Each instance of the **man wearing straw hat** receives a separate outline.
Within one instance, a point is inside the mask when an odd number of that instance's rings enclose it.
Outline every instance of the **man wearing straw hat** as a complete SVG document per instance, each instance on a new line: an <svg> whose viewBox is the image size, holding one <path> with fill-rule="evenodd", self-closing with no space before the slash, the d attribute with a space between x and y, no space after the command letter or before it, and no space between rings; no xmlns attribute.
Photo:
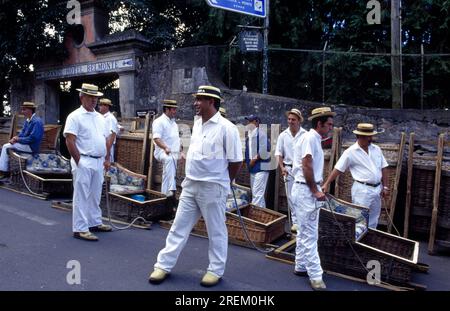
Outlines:
<svg viewBox="0 0 450 311"><path fill-rule="evenodd" d="M292 173L295 178L295 182L292 188L292 193L293 201L296 213L298 227L298 233L296 237L295 274L301 276L309 276L311 287L315 290L325 290L326 286L322 279L323 270L322 270L317 246L318 234L319 210L320 204L316 201L324 201L326 198L320 187L322 181L324 162L324 156L321 144L322 137L327 135L333 129L333 118L336 114L328 107L320 107L312 110L311 116L307 119L312 122L312 129L301 136L294 146L293 165L293 169Z"/></svg>
<svg viewBox="0 0 450 311"><path fill-rule="evenodd" d="M374 135L378 134L374 129L373 125L369 123L359 123L353 133L356 134L357 141L347 149L343 153L332 172L327 179L323 186L324 191L328 191L330 183L335 180L337 176L349 169L354 180L351 192L352 194L352 203L359 205L364 206L369 208L369 227L376 229L381 210L381 196L387 196L389 193L387 171L388 164L380 148L372 143L372 139Z"/></svg>
<svg viewBox="0 0 450 311"><path fill-rule="evenodd" d="M78 239L89 241L96 241L99 239L91 232L108 232L112 230L111 226L102 224L102 214L99 206L104 178L103 167L108 168L110 163L109 147L107 142L111 137L111 133L109 129L106 125L105 118L99 113L95 109L98 99L104 94L99 92L97 86L91 84L83 83L81 89L77 89L81 103L81 106L67 116L65 127L63 132L68 150L71 156L71 163L73 178L73 225L72 223L73 236Z"/></svg>
<svg viewBox="0 0 450 311"><path fill-rule="evenodd" d="M183 188L175 218L166 240L165 248L159 252L154 269L149 278L149 283L158 284L165 280L175 265L180 254L186 243L190 233L200 216L204 218L209 239L209 265L206 273L203 277L200 284L209 287L218 284L224 273L227 258L228 238L225 215L227 194L230 190L230 185L241 167L242 161L242 149L238 129L228 120L222 117L218 111L222 99L220 89L212 86L200 86L195 95L194 106L199 119L195 121L192 132L191 142L186 159L186 177L182 184Z"/></svg>
<svg viewBox="0 0 450 311"><path fill-rule="evenodd" d="M169 100L165 99L163 102L163 112L161 116L154 120L152 127L152 135L155 146L154 156L156 160L161 161L163 165L162 179L161 192L169 197L173 197L174 198L176 190L176 173L177 163L180 153L180 141L178 125L175 120L177 109L177 102L174 100Z"/></svg>
<svg viewBox="0 0 450 311"><path fill-rule="evenodd" d="M109 111L112 106L112 101L106 98L101 98L98 105L98 111L105 117L106 125L109 130L111 134L110 138L108 142L108 147L110 151L110 162L114 162L115 160L114 158L116 138L118 134L119 130L118 122L114 114Z"/></svg>
<svg viewBox="0 0 450 311"><path fill-rule="evenodd" d="M0 179L7 177L9 173L9 159L7 151L8 149L12 148L18 151L33 153L38 153L44 132L44 127L41 118L35 114L36 106L33 102L24 102L21 107L21 113L27 118L22 129L18 136L14 136L10 141L2 146L0 158Z"/></svg>
<svg viewBox="0 0 450 311"><path fill-rule="evenodd" d="M299 109L294 108L287 112L286 112L288 128L281 133L278 138L275 153L280 169L282 175L284 179L288 206L288 212L290 212L292 222L291 231L297 232L298 228L296 215L292 200L291 190L294 183L294 178L292 174L293 154L294 147L299 138L307 131L301 127L303 120L301 112Z"/></svg>

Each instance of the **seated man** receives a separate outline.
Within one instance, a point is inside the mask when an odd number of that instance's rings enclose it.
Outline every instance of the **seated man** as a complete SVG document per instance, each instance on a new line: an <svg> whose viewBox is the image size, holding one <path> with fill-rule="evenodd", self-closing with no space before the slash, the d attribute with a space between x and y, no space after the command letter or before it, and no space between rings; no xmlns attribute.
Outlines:
<svg viewBox="0 0 450 311"><path fill-rule="evenodd" d="M0 179L7 177L9 173L9 166L8 149L13 148L18 151L34 153L38 153L44 132L44 128L42 120L35 114L36 106L33 102L24 102L21 107L21 113L27 118L21 131L18 136L14 136L8 143L3 145L0 157Z"/></svg>

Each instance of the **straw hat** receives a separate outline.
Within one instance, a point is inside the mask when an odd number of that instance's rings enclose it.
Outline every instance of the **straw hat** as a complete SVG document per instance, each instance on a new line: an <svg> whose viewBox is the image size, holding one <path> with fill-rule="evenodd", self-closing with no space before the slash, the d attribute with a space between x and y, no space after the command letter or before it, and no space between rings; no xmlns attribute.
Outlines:
<svg viewBox="0 0 450 311"><path fill-rule="evenodd" d="M98 86L90 84L84 83L83 82L81 89L75 89L78 91L85 94L92 96L98 97L103 96L103 93L99 92L98 90Z"/></svg>
<svg viewBox="0 0 450 311"><path fill-rule="evenodd" d="M301 124L301 121L302 123L304 119L303 119L301 111L298 109L295 108L291 109L292 110L286 112L286 114L287 118L289 114L293 114L297 116L299 119Z"/></svg>
<svg viewBox="0 0 450 311"><path fill-rule="evenodd" d="M178 108L177 103L177 101L176 100L172 100L164 99L163 102L163 107L174 108Z"/></svg>
<svg viewBox="0 0 450 311"><path fill-rule="evenodd" d="M224 117L228 116L227 115L227 112L225 108L224 107L220 107L219 110L220 114Z"/></svg>
<svg viewBox="0 0 450 311"><path fill-rule="evenodd" d="M107 105L112 106L112 104L111 100L110 100L106 98L103 98L99 100L99 105Z"/></svg>
<svg viewBox="0 0 450 311"><path fill-rule="evenodd" d="M311 114L312 115L308 117L309 122L315 118L326 116L334 117L336 114L336 113L331 111L331 108L327 107L319 107L321 108L316 108L312 110Z"/></svg>
<svg viewBox="0 0 450 311"><path fill-rule="evenodd" d="M379 133L375 131L374 128L373 124L367 123L360 123L357 125L357 129L353 131L354 134L359 135L368 136L372 136L377 134Z"/></svg>
<svg viewBox="0 0 450 311"><path fill-rule="evenodd" d="M213 86L206 86L202 85L204 86L199 86L199 87L196 93L192 94L195 97L199 96L203 96L212 97L218 99L222 101L223 100L221 96L221 91L220 89Z"/></svg>
<svg viewBox="0 0 450 311"><path fill-rule="evenodd" d="M38 107L32 102L22 102L24 103L20 106L23 108L35 109Z"/></svg>

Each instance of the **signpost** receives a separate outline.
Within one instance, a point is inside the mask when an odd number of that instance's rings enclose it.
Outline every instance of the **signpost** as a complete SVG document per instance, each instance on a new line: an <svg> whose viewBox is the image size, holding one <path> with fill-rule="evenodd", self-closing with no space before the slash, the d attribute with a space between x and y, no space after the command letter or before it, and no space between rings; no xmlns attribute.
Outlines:
<svg viewBox="0 0 450 311"><path fill-rule="evenodd" d="M205 0L212 7L231 11L243 14L251 15L257 17L264 18L264 28L263 61L263 78L262 93L267 95L268 89L268 44L269 22L269 0Z"/></svg>
<svg viewBox="0 0 450 311"><path fill-rule="evenodd" d="M235 12L254 16L264 18L266 17L266 8L265 4L266 0L206 0L209 5L216 8L227 10Z"/></svg>
<svg viewBox="0 0 450 311"><path fill-rule="evenodd" d="M241 31L239 34L239 45L241 52L245 53L246 52L261 52L263 48L263 40L261 32L258 30L244 30L246 31Z"/></svg>

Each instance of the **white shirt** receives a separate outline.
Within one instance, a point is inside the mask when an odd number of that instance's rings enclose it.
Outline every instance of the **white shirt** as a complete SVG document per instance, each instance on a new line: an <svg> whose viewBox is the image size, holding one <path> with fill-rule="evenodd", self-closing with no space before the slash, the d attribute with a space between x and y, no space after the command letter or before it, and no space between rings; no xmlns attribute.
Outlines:
<svg viewBox="0 0 450 311"><path fill-rule="evenodd" d="M368 148L368 154L361 148L357 142L345 150L335 166L335 168L341 172L345 172L349 168L353 178L353 179L359 181L369 183L376 184L381 182L382 174L381 170L389 165L388 164L380 148L374 144L370 144Z"/></svg>
<svg viewBox="0 0 450 311"><path fill-rule="evenodd" d="M223 118L218 111L214 116L204 123L201 119L196 120L193 127L191 141L186 158L186 178L197 181L205 181L218 183L229 191L230 182L228 168L229 162L242 162L243 158L242 153L242 147L238 130L236 126L228 120Z"/></svg>
<svg viewBox="0 0 450 311"><path fill-rule="evenodd" d="M114 133L115 133L117 137L118 132L119 134L119 129L118 122L114 115L109 111L103 115L105 119L107 128L109 132L109 134ZM116 138L113 143L115 144L116 142Z"/></svg>
<svg viewBox="0 0 450 311"><path fill-rule="evenodd" d="M80 153L86 155L102 157L106 156L107 151L106 148L106 138L111 134L106 126L105 117L96 111L90 112L86 110L82 105L81 107L70 113L67 118L63 134L65 138L68 134L72 134L76 136L76 146Z"/></svg>
<svg viewBox="0 0 450 311"><path fill-rule="evenodd" d="M300 127L295 136L293 136L289 128L288 128L281 133L278 138L275 151L275 156L283 156L283 162L288 165L292 165L293 161L294 146L302 135L307 131L301 127Z"/></svg>
<svg viewBox="0 0 450 311"><path fill-rule="evenodd" d="M153 139L159 138L165 143L172 153L177 154L180 150L180 144L179 129L175 119L171 119L164 113L154 121L152 125L152 131ZM155 144L155 149L154 153L155 157L159 157L158 156L165 151Z"/></svg>
<svg viewBox="0 0 450 311"><path fill-rule="evenodd" d="M323 178L324 156L321 144L321 136L314 129L310 129L309 131L302 135L295 145L294 147L293 164L293 168L292 173L294 176L296 182L306 182L303 172L302 164L302 160L308 155L312 155L312 160L314 175L314 180L316 183L321 182Z"/></svg>

